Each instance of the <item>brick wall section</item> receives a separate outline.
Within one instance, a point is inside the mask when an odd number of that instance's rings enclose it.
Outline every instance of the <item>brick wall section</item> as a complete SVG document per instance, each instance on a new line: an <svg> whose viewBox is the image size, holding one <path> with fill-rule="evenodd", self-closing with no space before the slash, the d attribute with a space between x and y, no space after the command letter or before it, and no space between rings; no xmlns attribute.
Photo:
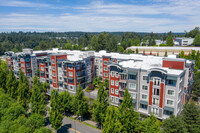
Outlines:
<svg viewBox="0 0 200 133"><path fill-rule="evenodd" d="M109 67L103 63L105 62L103 61L107 61L108 64L110 59L111 58L106 58L104 57L102 61L103 65L103 69L102 67L103 71L103 75L101 76L103 76L103 80L106 79L110 78L109 77ZM105 78L104 73L107 73L108 76L106 77ZM104 67L107 67L107 71L104 71Z"/></svg>
<svg viewBox="0 0 200 133"><path fill-rule="evenodd" d="M161 83L160 86L160 96L159 107L162 108L163 108L164 94L164 88L165 84L163 83Z"/></svg>
<svg viewBox="0 0 200 133"><path fill-rule="evenodd" d="M149 105L152 105L152 97L153 85L153 81L150 81L149 86Z"/></svg>
<svg viewBox="0 0 200 133"><path fill-rule="evenodd" d="M181 61L183 62L179 61L171 61L163 60L162 67L171 68L175 69L179 69L184 70L185 64L185 62Z"/></svg>
<svg viewBox="0 0 200 133"><path fill-rule="evenodd" d="M109 89L110 87L110 95L112 96L119 97L119 82L120 76L118 76L118 79L114 74L113 78L110 74L109 78L110 76L109 80L110 84L109 82L110 86ZM111 88L115 89L114 90L114 94L111 93ZM111 80L115 81L114 82L114 85L111 85ZM117 89L118 91L118 95L115 94L115 90ZM118 81L118 86L116 86L115 82Z"/></svg>

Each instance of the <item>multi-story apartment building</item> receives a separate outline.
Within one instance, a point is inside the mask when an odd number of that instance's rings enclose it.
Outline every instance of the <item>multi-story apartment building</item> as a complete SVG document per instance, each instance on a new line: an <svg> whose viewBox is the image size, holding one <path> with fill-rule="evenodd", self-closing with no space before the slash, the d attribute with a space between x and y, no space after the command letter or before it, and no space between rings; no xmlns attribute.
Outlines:
<svg viewBox="0 0 200 133"><path fill-rule="evenodd" d="M69 91L71 94L75 94L79 84L84 88L85 88L92 83L94 77L101 77L103 80L108 79L110 84L109 96L111 105L119 106L123 99L125 88L127 88L133 99L133 103L136 110L143 114L148 115L153 113L160 119L164 119L168 117L172 114L177 115L181 113L184 104L190 97L191 91L191 87L193 80L194 61L178 58L174 55L166 57L150 56L145 56L137 54L130 54L108 53L105 51L93 52L95 51L81 51L59 50L57 49L41 51L34 51L27 49L20 53L6 52L9 69L19 72L21 70L30 78L35 76L39 70L40 76L40 82L49 82L52 89L65 90Z"/></svg>

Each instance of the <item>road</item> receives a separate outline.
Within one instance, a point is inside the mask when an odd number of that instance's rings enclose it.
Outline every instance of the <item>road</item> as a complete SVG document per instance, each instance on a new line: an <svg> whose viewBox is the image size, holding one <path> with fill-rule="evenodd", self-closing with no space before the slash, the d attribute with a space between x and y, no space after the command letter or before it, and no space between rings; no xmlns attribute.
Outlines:
<svg viewBox="0 0 200 133"><path fill-rule="evenodd" d="M61 128L56 132L59 133L101 133L101 130L98 130L94 128L87 126L77 121L70 119L66 117L64 117L63 120L63 124Z"/></svg>

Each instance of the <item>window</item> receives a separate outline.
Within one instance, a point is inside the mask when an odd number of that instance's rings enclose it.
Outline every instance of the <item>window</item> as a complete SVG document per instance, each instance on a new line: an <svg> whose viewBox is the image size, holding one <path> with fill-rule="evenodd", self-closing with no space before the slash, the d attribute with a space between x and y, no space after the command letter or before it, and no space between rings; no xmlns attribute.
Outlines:
<svg viewBox="0 0 200 133"><path fill-rule="evenodd" d="M53 69L55 72L55 67L53 65Z"/></svg>
<svg viewBox="0 0 200 133"><path fill-rule="evenodd" d="M76 67L77 71L78 70L80 69L80 65L79 63Z"/></svg>
<svg viewBox="0 0 200 133"><path fill-rule="evenodd" d="M111 80L111 85L114 85L114 80Z"/></svg>
<svg viewBox="0 0 200 133"><path fill-rule="evenodd" d="M115 81L115 86L118 86L118 81Z"/></svg>
<svg viewBox="0 0 200 133"><path fill-rule="evenodd" d="M69 64L68 67L68 69L72 70L73 69L73 65L71 64Z"/></svg>
<svg viewBox="0 0 200 133"><path fill-rule="evenodd" d="M104 77L108 77L108 73L104 73Z"/></svg>
<svg viewBox="0 0 200 133"><path fill-rule="evenodd" d="M68 81L70 82L67 82L73 84L74 83L73 79L69 79Z"/></svg>
<svg viewBox="0 0 200 133"><path fill-rule="evenodd" d="M143 85L142 88L144 90L148 90L148 86Z"/></svg>
<svg viewBox="0 0 200 133"><path fill-rule="evenodd" d="M116 73L116 78L118 78L118 73Z"/></svg>
<svg viewBox="0 0 200 133"><path fill-rule="evenodd" d="M114 102L114 97L111 97L111 101Z"/></svg>
<svg viewBox="0 0 200 133"><path fill-rule="evenodd" d="M77 74L77 76L80 76L80 71L78 71Z"/></svg>
<svg viewBox="0 0 200 133"><path fill-rule="evenodd" d="M136 94L134 93L130 93L130 94L133 99L136 99Z"/></svg>
<svg viewBox="0 0 200 133"><path fill-rule="evenodd" d="M141 104L140 102L140 108L147 110L148 106L149 105Z"/></svg>
<svg viewBox="0 0 200 133"><path fill-rule="evenodd" d="M108 63L108 61L104 61L104 65L107 65Z"/></svg>
<svg viewBox="0 0 200 133"><path fill-rule="evenodd" d="M28 58L26 58L26 62L29 62L31 60Z"/></svg>
<svg viewBox="0 0 200 133"><path fill-rule="evenodd" d="M73 72L69 72L69 76L72 77L73 77Z"/></svg>
<svg viewBox="0 0 200 133"><path fill-rule="evenodd" d="M53 79L53 82L56 83L56 81L57 80Z"/></svg>
<svg viewBox="0 0 200 133"><path fill-rule="evenodd" d="M153 98L153 104L155 105L159 105L159 99L155 98Z"/></svg>
<svg viewBox="0 0 200 133"><path fill-rule="evenodd" d="M176 86L176 80L167 80L167 85Z"/></svg>
<svg viewBox="0 0 200 133"><path fill-rule="evenodd" d="M115 94L118 95L118 89L115 89Z"/></svg>
<svg viewBox="0 0 200 133"><path fill-rule="evenodd" d="M147 95L142 94L142 99L146 99L145 100L147 99Z"/></svg>
<svg viewBox="0 0 200 133"><path fill-rule="evenodd" d="M174 90L168 90L168 95L174 95Z"/></svg>
<svg viewBox="0 0 200 133"><path fill-rule="evenodd" d="M159 96L160 94L160 89L154 88L154 93L152 94Z"/></svg>
<svg viewBox="0 0 200 133"><path fill-rule="evenodd" d="M132 83L129 83L129 89L137 90L136 89L136 84Z"/></svg>
<svg viewBox="0 0 200 133"><path fill-rule="evenodd" d="M170 100L167 100L167 104L173 106L174 105L174 101Z"/></svg>
<svg viewBox="0 0 200 133"><path fill-rule="evenodd" d="M152 108L152 113L158 115L158 108Z"/></svg>
<svg viewBox="0 0 200 133"><path fill-rule="evenodd" d="M55 62L54 58L53 60L52 58L52 64L56 63Z"/></svg>
<svg viewBox="0 0 200 133"><path fill-rule="evenodd" d="M28 63L27 62L26 67L30 67L30 63Z"/></svg>
<svg viewBox="0 0 200 133"><path fill-rule="evenodd" d="M167 116L173 115L173 112L166 110L164 110L164 115L169 115Z"/></svg>
<svg viewBox="0 0 200 133"><path fill-rule="evenodd" d="M104 71L108 71L108 68L106 67L104 67Z"/></svg>
<svg viewBox="0 0 200 133"><path fill-rule="evenodd" d="M69 89L72 90L73 90L73 86L69 86Z"/></svg>
<svg viewBox="0 0 200 133"><path fill-rule="evenodd" d="M111 93L114 94L114 88L111 88Z"/></svg>
<svg viewBox="0 0 200 133"><path fill-rule="evenodd" d="M59 80L62 80L62 77L59 77Z"/></svg>
<svg viewBox="0 0 200 133"><path fill-rule="evenodd" d="M55 73L53 73L54 78L55 77Z"/></svg>
<svg viewBox="0 0 200 133"><path fill-rule="evenodd" d="M160 86L160 79L156 78L154 78L154 85L159 86Z"/></svg>
<svg viewBox="0 0 200 133"><path fill-rule="evenodd" d="M128 78L130 80L136 80L137 79L137 75L130 75L129 73Z"/></svg>
<svg viewBox="0 0 200 133"><path fill-rule="evenodd" d="M114 72L112 70L111 75L111 77L114 77Z"/></svg>
<svg viewBox="0 0 200 133"><path fill-rule="evenodd" d="M44 67L41 67L41 71L44 71Z"/></svg>
<svg viewBox="0 0 200 133"><path fill-rule="evenodd" d="M143 80L148 80L148 76L143 76Z"/></svg>
<svg viewBox="0 0 200 133"><path fill-rule="evenodd" d="M116 104L117 103L119 102L119 98L117 96L115 99Z"/></svg>

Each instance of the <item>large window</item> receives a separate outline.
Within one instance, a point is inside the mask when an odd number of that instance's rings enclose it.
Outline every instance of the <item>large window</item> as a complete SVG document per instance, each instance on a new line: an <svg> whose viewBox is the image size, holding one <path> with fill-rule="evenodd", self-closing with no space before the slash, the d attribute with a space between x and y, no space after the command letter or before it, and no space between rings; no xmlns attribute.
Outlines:
<svg viewBox="0 0 200 133"><path fill-rule="evenodd" d="M163 114L165 115L169 115L167 116L173 115L173 112L166 110L165 109Z"/></svg>
<svg viewBox="0 0 200 133"><path fill-rule="evenodd" d="M111 88L111 94L114 94L114 88Z"/></svg>
<svg viewBox="0 0 200 133"><path fill-rule="evenodd" d="M170 100L167 100L167 104L173 106L174 105L174 101Z"/></svg>
<svg viewBox="0 0 200 133"><path fill-rule="evenodd" d="M136 90L136 84L133 83L129 83L129 89Z"/></svg>
<svg viewBox="0 0 200 133"><path fill-rule="evenodd" d="M160 79L156 78L154 78L154 85L159 86L160 86Z"/></svg>
<svg viewBox="0 0 200 133"><path fill-rule="evenodd" d="M104 77L108 77L108 73L104 73Z"/></svg>
<svg viewBox="0 0 200 133"><path fill-rule="evenodd" d="M26 58L26 62L29 62L31 60L28 58Z"/></svg>
<svg viewBox="0 0 200 133"><path fill-rule="evenodd" d="M56 63L55 62L54 58L53 60L52 58L52 64Z"/></svg>
<svg viewBox="0 0 200 133"><path fill-rule="evenodd" d="M76 67L77 71L78 70L80 69L80 65L79 63Z"/></svg>
<svg viewBox="0 0 200 133"><path fill-rule="evenodd" d="M159 96L160 94L160 89L154 88L154 90L153 94Z"/></svg>
<svg viewBox="0 0 200 133"><path fill-rule="evenodd" d="M136 80L137 79L137 75L133 75L129 74L128 77L129 80Z"/></svg>
<svg viewBox="0 0 200 133"><path fill-rule="evenodd" d="M142 88L144 90L148 90L148 86L143 85Z"/></svg>
<svg viewBox="0 0 200 133"><path fill-rule="evenodd" d="M108 71L108 68L106 67L104 67L104 71Z"/></svg>
<svg viewBox="0 0 200 133"><path fill-rule="evenodd" d="M118 86L118 81L115 81L115 86Z"/></svg>
<svg viewBox="0 0 200 133"><path fill-rule="evenodd" d="M158 115L158 108L152 108L152 113L156 115Z"/></svg>
<svg viewBox="0 0 200 133"><path fill-rule="evenodd" d="M168 90L168 95L174 95L174 90Z"/></svg>
<svg viewBox="0 0 200 133"><path fill-rule="evenodd" d="M148 76L143 76L143 80L148 80Z"/></svg>
<svg viewBox="0 0 200 133"><path fill-rule="evenodd" d="M30 67L30 63L28 63L27 62L26 67Z"/></svg>
<svg viewBox="0 0 200 133"><path fill-rule="evenodd" d="M115 99L116 104L117 103L119 103L119 98L117 96Z"/></svg>
<svg viewBox="0 0 200 133"><path fill-rule="evenodd" d="M134 99L136 99L136 93L130 93L131 97Z"/></svg>
<svg viewBox="0 0 200 133"><path fill-rule="evenodd" d="M73 72L69 72L69 76L72 77L73 77Z"/></svg>
<svg viewBox="0 0 200 133"><path fill-rule="evenodd" d="M118 89L115 89L115 94L118 95Z"/></svg>
<svg viewBox="0 0 200 133"><path fill-rule="evenodd" d="M69 79L69 81L68 79L69 83L73 84L74 83L73 79Z"/></svg>
<svg viewBox="0 0 200 133"><path fill-rule="evenodd" d="M41 67L41 71L44 71L44 67Z"/></svg>
<svg viewBox="0 0 200 133"><path fill-rule="evenodd" d="M118 78L118 72L116 72L116 78Z"/></svg>
<svg viewBox="0 0 200 133"><path fill-rule="evenodd" d="M167 85L176 86L176 80L167 80Z"/></svg>
<svg viewBox="0 0 200 133"><path fill-rule="evenodd" d="M80 71L78 71L77 74L77 76L80 76Z"/></svg>
<svg viewBox="0 0 200 133"><path fill-rule="evenodd" d="M53 69L55 72L55 67L53 65Z"/></svg>
<svg viewBox="0 0 200 133"><path fill-rule="evenodd" d="M107 65L108 63L108 61L104 61L104 65Z"/></svg>
<svg viewBox="0 0 200 133"><path fill-rule="evenodd" d="M140 108L147 110L148 106L149 105L141 104L140 102Z"/></svg>
<svg viewBox="0 0 200 133"><path fill-rule="evenodd" d="M114 102L114 97L111 97L111 101Z"/></svg>
<svg viewBox="0 0 200 133"><path fill-rule="evenodd" d="M142 99L146 100L147 99L147 95L143 94L142 95Z"/></svg>
<svg viewBox="0 0 200 133"><path fill-rule="evenodd" d="M114 80L111 80L111 85L114 85Z"/></svg>
<svg viewBox="0 0 200 133"><path fill-rule="evenodd" d="M111 75L111 77L114 77L114 72L112 70Z"/></svg>
<svg viewBox="0 0 200 133"><path fill-rule="evenodd" d="M159 99L155 98L153 98L153 104L155 105L159 105Z"/></svg>

